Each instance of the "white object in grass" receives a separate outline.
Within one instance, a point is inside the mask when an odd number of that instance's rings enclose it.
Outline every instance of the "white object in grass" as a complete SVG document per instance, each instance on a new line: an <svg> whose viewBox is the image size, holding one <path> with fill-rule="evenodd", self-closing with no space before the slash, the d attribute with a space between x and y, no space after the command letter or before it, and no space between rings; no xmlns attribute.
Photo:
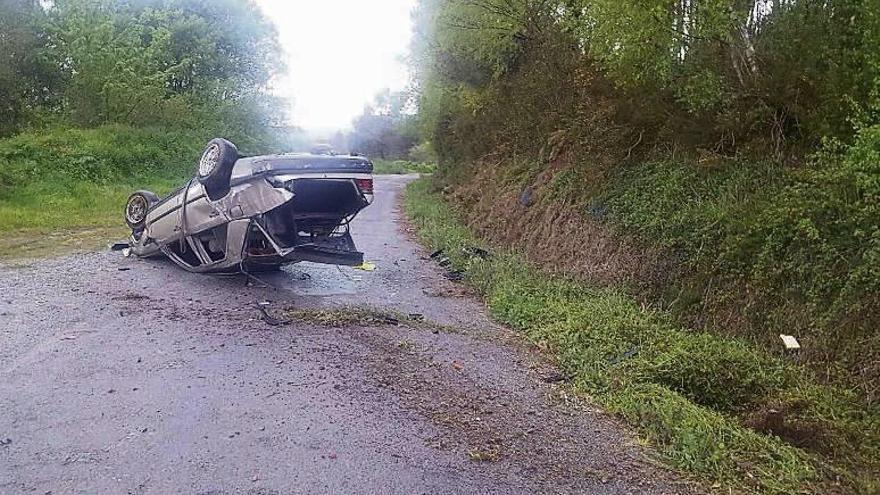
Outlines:
<svg viewBox="0 0 880 495"><path fill-rule="evenodd" d="M796 350L801 348L800 344L794 336L788 335L780 334L780 336L787 350Z"/></svg>

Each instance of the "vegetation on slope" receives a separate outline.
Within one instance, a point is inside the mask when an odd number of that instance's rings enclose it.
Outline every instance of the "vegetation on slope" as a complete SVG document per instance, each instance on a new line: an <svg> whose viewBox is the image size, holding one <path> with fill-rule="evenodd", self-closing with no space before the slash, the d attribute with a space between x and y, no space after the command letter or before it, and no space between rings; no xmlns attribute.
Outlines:
<svg viewBox="0 0 880 495"><path fill-rule="evenodd" d="M878 407L880 339L875 330L880 317L876 263L880 218L876 214L878 191L878 122L880 13L874 3L851 0L835 2L688 2L635 4L584 0L564 2L482 0L466 3L423 1L417 17L419 29L414 47L423 131L441 157L438 174L468 208L480 203L468 186L478 177L494 177L480 184L482 196L498 197L530 193L536 205L506 204L494 211L485 202L469 218L499 229L532 210L553 211L569 223L595 224L658 255L658 270L669 273L654 280L633 280L634 292L644 304L672 309L679 322L694 329L737 336L780 350L779 334L794 334L804 340L805 358L823 379L854 388L867 408ZM557 266L578 265L578 252L568 252L555 260Z"/></svg>
<svg viewBox="0 0 880 495"><path fill-rule="evenodd" d="M494 317L521 330L532 342L555 355L576 389L586 392L634 426L674 465L725 486L761 493L832 493L842 491L870 493L880 488L876 484L880 417L865 412L852 392L819 384L806 369L739 340L681 328L663 311L646 309L623 290L590 285L562 276L549 275L522 259L515 251L499 247L489 259L471 256L471 247L482 243L461 223L453 209L433 189L429 179L422 179L409 186L405 200L406 211L417 227L419 236L433 249L442 249L484 296Z"/></svg>
<svg viewBox="0 0 880 495"><path fill-rule="evenodd" d="M436 184L459 209L463 220L485 238L514 251L565 281L534 289L527 276L511 282L510 309L499 314L541 341L547 340L562 357L590 377L623 374L660 395L674 391L681 408L702 407L753 439L768 431L801 453L831 458L835 464L872 465L876 477L877 437L851 443L849 433L876 422L880 400L880 274L878 262L880 239L880 7L864 0L647 1L565 0L463 1L421 0L413 51L423 137L432 143L439 160ZM727 450L732 441L693 421L686 441ZM720 456L714 449L688 449L676 462L702 472ZM657 411L620 412L637 423L664 422L665 412L649 392L643 399ZM786 364L780 334L796 335L803 346L796 369ZM633 349L648 362L608 367L608 360ZM634 305L608 321L608 293ZM525 318L514 308L539 316L541 307L553 307L557 325ZM640 307L661 311L660 323L632 323ZM602 393L611 381L586 377L590 391ZM875 484L853 482L842 491L877 491ZM675 434L650 435L663 446L678 445ZM487 292L490 304L497 300L494 285ZM786 490L764 483L765 490Z"/></svg>

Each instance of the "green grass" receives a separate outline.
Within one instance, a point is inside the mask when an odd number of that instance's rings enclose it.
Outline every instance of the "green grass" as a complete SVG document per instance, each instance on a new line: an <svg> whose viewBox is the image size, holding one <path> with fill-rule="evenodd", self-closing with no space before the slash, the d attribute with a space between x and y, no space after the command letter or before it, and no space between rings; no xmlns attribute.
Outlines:
<svg viewBox="0 0 880 495"><path fill-rule="evenodd" d="M436 165L425 163L418 163L402 160L396 160L394 161L377 159L373 161L375 174L380 175L406 174L413 173L429 174L435 172Z"/></svg>
<svg viewBox="0 0 880 495"><path fill-rule="evenodd" d="M574 389L593 396L600 404L629 422L671 465L722 486L753 493L823 493L834 490L855 493L875 493L880 487L877 481L880 422L876 416L863 409L852 392L820 385L803 368L743 341L680 328L669 314L644 309L630 295L616 288L597 288L537 270L512 251L499 250L488 260L469 256L465 247L481 244L457 219L455 211L431 191L431 183L425 178L408 186L404 205L422 240L433 249L443 249L470 282L484 295L493 317L521 331L532 342L556 356L561 367L573 378ZM743 426L750 420L775 410L784 417L783 427L765 425L790 441ZM789 443L807 441L801 449ZM833 486L837 477L841 487Z"/></svg>
<svg viewBox="0 0 880 495"><path fill-rule="evenodd" d="M58 246L59 252L96 247L110 239L124 236L126 232L121 212L129 194L138 189L149 189L161 195L180 185L191 172L205 138L196 132L164 129L137 129L121 126L110 126L95 129L60 129L26 133L0 141L0 252L0 257L29 256L52 253L46 236L52 234L52 244Z"/></svg>

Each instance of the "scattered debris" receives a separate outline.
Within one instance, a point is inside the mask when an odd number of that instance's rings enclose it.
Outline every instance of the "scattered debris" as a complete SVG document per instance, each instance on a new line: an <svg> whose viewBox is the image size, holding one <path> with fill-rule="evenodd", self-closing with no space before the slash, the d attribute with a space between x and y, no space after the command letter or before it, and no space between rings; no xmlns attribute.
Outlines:
<svg viewBox="0 0 880 495"><path fill-rule="evenodd" d="M444 252L444 250L443 249L439 249L430 254L430 256L429 256L431 259L435 259L442 255Z"/></svg>
<svg viewBox="0 0 880 495"><path fill-rule="evenodd" d="M417 313L411 313L408 315L411 320L421 322L425 321L425 318L423 314Z"/></svg>
<svg viewBox="0 0 880 495"><path fill-rule="evenodd" d="M376 264L373 262L365 261L360 265L359 265L352 267L358 270L359 270L371 272L376 270Z"/></svg>
<svg viewBox="0 0 880 495"><path fill-rule="evenodd" d="M474 246L465 247L461 250L468 256L472 257L476 257L484 260L490 258L491 254L486 250L482 248Z"/></svg>
<svg viewBox="0 0 880 495"><path fill-rule="evenodd" d="M11 438L7 438L3 439L0 439L0 446L6 446L11 445L13 441L12 440Z"/></svg>
<svg viewBox="0 0 880 495"><path fill-rule="evenodd" d="M428 287L430 288L423 288L422 291L423 294L429 297L442 297L446 294L442 290L434 288Z"/></svg>
<svg viewBox="0 0 880 495"><path fill-rule="evenodd" d="M640 346L634 346L619 356L613 357L608 360L610 364L614 365L619 363L636 355L640 351Z"/></svg>
<svg viewBox="0 0 880 495"><path fill-rule="evenodd" d="M488 448L476 448L469 450L468 454L471 460L479 462L495 462L499 460L501 456L500 450L496 445Z"/></svg>
<svg viewBox="0 0 880 495"><path fill-rule="evenodd" d="M122 251L130 247L129 243L120 241L121 242L116 242L110 245L110 249L115 252Z"/></svg>
<svg viewBox="0 0 880 495"><path fill-rule="evenodd" d="M570 378L557 371L553 371L543 377L543 381L547 383L557 383L566 381Z"/></svg>
<svg viewBox="0 0 880 495"><path fill-rule="evenodd" d="M464 272L460 270L451 270L444 273L443 276L449 280L455 282L462 281L464 278Z"/></svg>
<svg viewBox="0 0 880 495"><path fill-rule="evenodd" d="M131 292L126 293L120 296L115 296L111 298L111 300L118 301L130 301L145 300L150 298L147 296Z"/></svg>
<svg viewBox="0 0 880 495"><path fill-rule="evenodd" d="M283 320L275 317L270 314L263 303L260 303L256 306L261 314L261 319L266 323L272 326L283 326L292 322L288 319Z"/></svg>
<svg viewBox="0 0 880 495"><path fill-rule="evenodd" d="M288 322L296 320L319 325L339 328L351 326L371 327L388 325L395 326L400 325L402 320L409 320L406 316L392 312L379 309L356 307L346 307L337 309L305 309L284 311L283 314L289 318Z"/></svg>
<svg viewBox="0 0 880 495"><path fill-rule="evenodd" d="M131 267L118 267L117 270L120 271L130 271L131 269Z"/></svg>
<svg viewBox="0 0 880 495"><path fill-rule="evenodd" d="M533 188L530 186L524 189L521 193L519 199L519 204L525 207L529 207L532 204Z"/></svg>

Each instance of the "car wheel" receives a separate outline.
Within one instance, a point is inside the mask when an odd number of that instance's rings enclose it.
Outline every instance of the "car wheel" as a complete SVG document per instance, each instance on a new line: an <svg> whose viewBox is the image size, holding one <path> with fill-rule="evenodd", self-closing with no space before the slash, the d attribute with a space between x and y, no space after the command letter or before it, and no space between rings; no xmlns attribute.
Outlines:
<svg viewBox="0 0 880 495"><path fill-rule="evenodd" d="M237 148L230 141L217 137L209 142L200 158L198 166L198 179L203 186L210 199L215 201L220 199L229 193L232 170L239 157Z"/></svg>
<svg viewBox="0 0 880 495"><path fill-rule="evenodd" d="M124 215L126 224L134 231L139 231L144 229L147 215L152 207L160 201L159 197L155 194L149 191L135 191L129 198L126 204Z"/></svg>

